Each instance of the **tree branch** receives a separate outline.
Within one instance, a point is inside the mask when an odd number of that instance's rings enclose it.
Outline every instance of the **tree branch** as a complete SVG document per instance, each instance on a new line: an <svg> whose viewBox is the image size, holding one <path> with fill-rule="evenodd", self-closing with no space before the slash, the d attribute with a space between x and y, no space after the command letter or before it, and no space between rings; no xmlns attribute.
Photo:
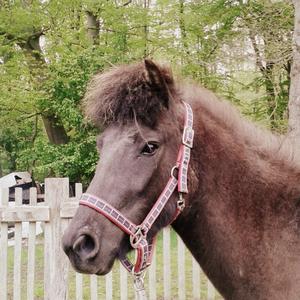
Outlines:
<svg viewBox="0 0 300 300"><path fill-rule="evenodd" d="M123 7L128 6L131 2L132 4L132 0L130 0L128 1L121 6Z"/></svg>

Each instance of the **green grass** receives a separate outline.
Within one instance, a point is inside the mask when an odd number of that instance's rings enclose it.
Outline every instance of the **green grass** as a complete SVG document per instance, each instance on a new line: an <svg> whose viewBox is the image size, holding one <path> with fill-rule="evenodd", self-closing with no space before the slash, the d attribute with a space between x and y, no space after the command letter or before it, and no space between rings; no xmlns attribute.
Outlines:
<svg viewBox="0 0 300 300"><path fill-rule="evenodd" d="M44 283L43 279L44 275L44 256L43 258L44 251L41 239L38 239L38 242L35 248L35 299L43 299L44 289ZM27 280L27 269L28 253L27 246L24 242L22 246L21 265L21 295L22 299L26 299L26 295L27 291L26 292ZM14 247L9 247L8 250L8 299L13 299L13 282L14 260Z"/></svg>
<svg viewBox="0 0 300 300"><path fill-rule="evenodd" d="M43 292L44 281L43 279L44 273L43 268L44 262L43 237L39 237L36 248L35 286L35 300L43 299L44 290ZM157 239L156 254L156 285L157 299L163 299L163 259L162 234L160 234ZM171 230L171 272L172 276L171 281L171 285L172 299L178 299L178 289L177 274L178 270L177 259L177 241L176 234ZM185 279L186 299L192 299L192 259L187 249L185 252ZM26 240L22 247L22 269L21 273L22 295L21 294L22 299L26 299L27 271L27 257L28 253L26 244ZM13 299L13 271L14 247L9 247L8 252L8 299ZM112 271L113 277L113 299L120 299L120 267L117 261ZM76 299L76 294L75 273L70 267L69 276L69 280L68 295L71 300ZM83 275L83 299L90 299L90 276L86 275ZM105 277L97 277L98 287L98 299L105 299ZM207 293L207 280L202 272L201 275L201 282L198 283L201 285L201 299L206 299ZM134 294L131 275L128 275L128 299L134 299ZM146 290L148 291L148 274L146 274L145 281ZM221 297L217 294L215 299L221 299Z"/></svg>

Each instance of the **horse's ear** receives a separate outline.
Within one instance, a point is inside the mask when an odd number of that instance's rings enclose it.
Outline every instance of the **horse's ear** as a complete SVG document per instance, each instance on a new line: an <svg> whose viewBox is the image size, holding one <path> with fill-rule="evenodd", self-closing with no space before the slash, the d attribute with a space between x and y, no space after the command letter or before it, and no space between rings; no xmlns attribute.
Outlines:
<svg viewBox="0 0 300 300"><path fill-rule="evenodd" d="M146 59L144 60L145 68L145 74L146 80L150 86L154 88L157 92L158 91L163 101L164 106L168 108L169 104L169 84L173 84L173 79L169 71L158 66L151 60L150 59Z"/></svg>

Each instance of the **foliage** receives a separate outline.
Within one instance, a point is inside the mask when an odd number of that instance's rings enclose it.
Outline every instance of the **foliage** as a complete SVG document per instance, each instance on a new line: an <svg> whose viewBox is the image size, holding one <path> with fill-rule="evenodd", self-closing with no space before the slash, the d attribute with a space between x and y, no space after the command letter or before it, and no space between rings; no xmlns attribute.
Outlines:
<svg viewBox="0 0 300 300"><path fill-rule="evenodd" d="M71 180L88 182L92 175L98 156L95 149L95 136L98 132L83 118L80 102L84 94L87 83L92 75L116 64L133 62L148 56L170 62L178 75L192 79L211 89L238 105L246 115L278 131L285 128L287 113L293 11L290 1L199 0L176 0L90 1L10 1L0 2L0 174L15 170L30 170L39 181L48 176L69 176ZM52 134L65 134L67 138L59 143L52 142L45 118L51 121Z"/></svg>
<svg viewBox="0 0 300 300"><path fill-rule="evenodd" d="M256 103L259 105L264 104L265 114L270 119L270 125L274 128L278 128L286 117L290 80L290 71L292 56L292 39L293 17L293 6L289 3L280 1L272 3L266 3L258 1L249 1L249 5L244 8L241 21L247 31L256 56L256 67L260 72L249 85L256 86L259 88L264 87L266 91L265 96L261 98L261 103Z"/></svg>

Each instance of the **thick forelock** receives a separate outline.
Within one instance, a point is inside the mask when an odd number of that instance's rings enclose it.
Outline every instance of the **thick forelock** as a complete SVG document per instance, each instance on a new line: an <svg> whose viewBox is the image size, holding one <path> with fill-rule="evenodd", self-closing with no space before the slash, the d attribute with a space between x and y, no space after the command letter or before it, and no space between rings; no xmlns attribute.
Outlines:
<svg viewBox="0 0 300 300"><path fill-rule="evenodd" d="M123 123L136 119L145 125L154 128L160 111L167 108L167 99L163 99L169 96L173 89L173 79L170 69L166 67L158 66L159 72L166 86L167 93L162 92L161 88L150 83L145 70L145 62L115 67L104 73L95 75L88 86L84 100L85 112L86 116L97 126L107 126L114 122Z"/></svg>

